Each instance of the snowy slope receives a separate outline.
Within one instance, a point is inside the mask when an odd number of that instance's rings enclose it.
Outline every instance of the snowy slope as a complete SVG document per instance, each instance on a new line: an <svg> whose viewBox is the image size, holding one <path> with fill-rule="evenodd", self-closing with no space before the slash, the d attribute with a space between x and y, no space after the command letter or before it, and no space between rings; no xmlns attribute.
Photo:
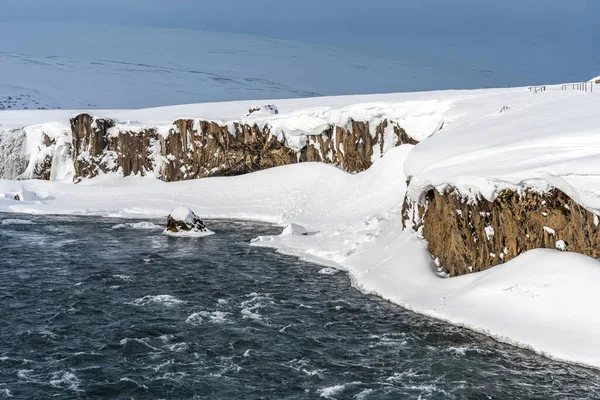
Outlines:
<svg viewBox="0 0 600 400"><path fill-rule="evenodd" d="M411 195L417 197L425 187L451 183L465 190L479 191L490 199L499 188L525 184L541 188L549 184L567 184L575 198L594 210L600 188L598 156L600 93L566 92L552 86L547 92L534 94L525 88L308 99L276 102L281 114L260 118L273 123L284 123L308 132L325 119L362 115L366 118L394 114L409 133L420 132L421 144L391 149L366 172L353 175L323 164L309 163L275 168L243 176L170 183L139 177L103 176L76 184L39 181L0 181L0 211L23 213L85 214L128 217L164 217L176 206L188 206L201 217L254 219L283 225L297 224L279 236L257 238L253 245L274 247L291 254L348 271L357 287L419 312L456 323L559 359L600 367L600 349L595 342L600 333L600 321L596 316L596 306L600 301L600 265L594 260L580 255L549 250L534 250L489 271L448 279L439 276L424 244L412 230L402 231L401 208L407 190L406 177L411 176ZM166 122L178 116L211 117L224 119L241 118L250 102L182 106L150 110L109 112L126 123ZM45 122L71 115L67 112L0 112L0 122L3 126ZM13 200L17 193L26 201Z"/></svg>
<svg viewBox="0 0 600 400"><path fill-rule="evenodd" d="M560 189L591 210L600 213L600 188L598 179L600 175L600 85L595 85L595 92L562 91L560 86L551 87L545 92L523 96L506 96L500 93L496 96L490 96L477 103L469 102L471 115L465 118L460 115L467 107L459 102L453 104L454 115L443 129L425 141L412 152L405 165L405 172L411 179L410 195L415 201L426 188L450 184L457 187L466 197L480 194L488 200L493 200L499 191L506 188L517 189L529 187L545 190L551 185Z"/></svg>

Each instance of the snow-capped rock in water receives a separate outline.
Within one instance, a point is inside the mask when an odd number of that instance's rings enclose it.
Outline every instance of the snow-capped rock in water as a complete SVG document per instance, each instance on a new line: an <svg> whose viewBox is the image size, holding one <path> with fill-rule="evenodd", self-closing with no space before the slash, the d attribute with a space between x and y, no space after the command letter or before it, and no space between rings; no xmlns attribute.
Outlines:
<svg viewBox="0 0 600 400"><path fill-rule="evenodd" d="M262 116L268 116L275 115L279 113L278 109L275 105L269 104L267 104L267 105L251 107L245 115L247 117L251 116L255 117Z"/></svg>
<svg viewBox="0 0 600 400"><path fill-rule="evenodd" d="M208 236L215 233L207 229L203 221L192 211L186 207L178 207L171 212L167 218L167 226L163 233L163 234L171 236L198 237Z"/></svg>

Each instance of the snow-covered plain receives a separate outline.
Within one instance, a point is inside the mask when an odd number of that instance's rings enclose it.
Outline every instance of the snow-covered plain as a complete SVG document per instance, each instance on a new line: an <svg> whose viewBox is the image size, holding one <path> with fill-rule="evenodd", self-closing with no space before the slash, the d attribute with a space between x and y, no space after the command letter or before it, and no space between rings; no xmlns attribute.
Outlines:
<svg viewBox="0 0 600 400"><path fill-rule="evenodd" d="M463 67L458 71L448 72L449 65L432 66L431 62L416 60L393 61L388 59L377 59L349 50L241 34L209 32L152 27L79 24L0 22L0 37L12 40L0 40L0 109L134 108L197 102L252 99L293 98L329 95L416 90L439 87L462 87L476 79L484 87L489 80L486 75Z"/></svg>
<svg viewBox="0 0 600 400"><path fill-rule="evenodd" d="M596 203L600 190L600 84L596 93L562 91L559 86L534 94L526 88L440 92L276 101L278 115L261 116L263 123L286 124L308 134L323 120L363 116L362 121L384 116L396 119L407 131L423 141L416 146L404 145L390 150L367 171L352 175L325 164L309 163L280 167L242 176L167 183L147 177L103 176L79 183L0 180L0 212L44 214L80 214L137 218L166 216L175 206L187 206L201 217L249 219L274 223L286 228L280 236L255 238L252 245L273 247L304 259L347 271L357 287L418 312L455 323L562 360L600 367L600 346L595 345L600 329L596 308L600 301L600 263L585 256L551 250L533 250L489 271L448 279L441 276L417 232L402 229L401 208L407 189L416 200L424 188L450 183L467 193L492 198L496 190L528 184L543 190L548 184L558 186L592 210L600 209ZM149 110L110 112L109 117L137 123L169 122L180 115L228 120L244 115L249 102L181 106ZM0 124L13 126L63 120L71 112L0 112ZM28 194L23 202L14 199L16 193ZM412 179L409 189L406 184L407 176Z"/></svg>

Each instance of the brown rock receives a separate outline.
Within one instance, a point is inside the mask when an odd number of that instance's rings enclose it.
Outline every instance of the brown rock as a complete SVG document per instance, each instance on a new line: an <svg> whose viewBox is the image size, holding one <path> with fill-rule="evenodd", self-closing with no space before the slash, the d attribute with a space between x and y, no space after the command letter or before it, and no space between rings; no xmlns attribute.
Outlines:
<svg viewBox="0 0 600 400"><path fill-rule="evenodd" d="M96 176L100 172L112 172L121 171L123 175L155 173L164 181L176 181L214 176L236 175L299 162L318 161L332 164L350 172L360 172L371 166L373 157L373 149L379 147L376 157L383 153L384 146L391 147L406 143L417 144L415 140L411 138L396 124L385 120L376 127L374 136L370 135L369 123L351 121L349 129L333 126L317 136L309 136L307 144L299 153L286 146L272 134L268 125L264 126L234 123L232 133L229 127L210 121L182 119L176 121L166 136L159 135L154 127L140 131L121 131L116 129L114 121L94 118L88 114L81 114L71 119L76 178ZM385 143L385 132L390 123L394 125L391 145ZM155 166L160 166L160 171L154 171Z"/></svg>
<svg viewBox="0 0 600 400"><path fill-rule="evenodd" d="M422 235L428 243L430 253L439 260L439 265L452 276L483 270L505 262L529 250L537 248L557 248L579 253L595 258L600 258L600 232L598 228L598 218L558 189L554 189L546 193L540 193L530 190L522 194L509 190L502 191L492 203L482 198L475 203L467 202L452 188L442 194L432 189L426 194L425 205L418 206L406 199L404 206L405 225L411 225L415 228L422 228Z"/></svg>

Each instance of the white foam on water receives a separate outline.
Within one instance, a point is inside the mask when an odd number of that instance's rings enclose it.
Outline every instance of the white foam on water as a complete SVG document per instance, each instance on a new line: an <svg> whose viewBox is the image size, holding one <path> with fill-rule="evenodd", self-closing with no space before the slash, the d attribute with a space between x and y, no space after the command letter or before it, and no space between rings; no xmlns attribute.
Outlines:
<svg viewBox="0 0 600 400"><path fill-rule="evenodd" d="M369 345L369 348L384 347L405 347L408 343L406 339L405 340L405 335L399 335L398 334L399 338L389 337L386 334L382 337L375 338L380 340L375 343Z"/></svg>
<svg viewBox="0 0 600 400"><path fill-rule="evenodd" d="M364 389L353 397L358 400L363 400L367 398L374 390L372 389Z"/></svg>
<svg viewBox="0 0 600 400"><path fill-rule="evenodd" d="M143 306L151 304L159 304L164 305L170 307L186 303L185 301L180 300L173 296L169 295L148 295L143 297L127 303L125 304L132 304L138 306Z"/></svg>
<svg viewBox="0 0 600 400"><path fill-rule="evenodd" d="M147 386L136 381L132 379L127 377L124 377L119 380L122 382L129 382L133 383L139 387L143 388L144 389L148 389L148 387Z"/></svg>
<svg viewBox="0 0 600 400"><path fill-rule="evenodd" d="M320 389L317 392L321 395L319 396L328 399L334 399L334 396L340 394L349 387L354 385L361 384L361 382L349 382L351 383L347 383L340 385L336 385L327 387Z"/></svg>
<svg viewBox="0 0 600 400"><path fill-rule="evenodd" d="M164 379L173 381L178 383L182 383L183 379L189 374L182 372L167 372L159 379Z"/></svg>
<svg viewBox="0 0 600 400"><path fill-rule="evenodd" d="M39 334L47 338L51 338L53 339L58 337L59 336L49 330L43 330L39 332Z"/></svg>
<svg viewBox="0 0 600 400"><path fill-rule="evenodd" d="M34 371L30 369L21 369L23 370L18 370L17 375L17 376L19 379L28 381L32 380L31 373Z"/></svg>
<svg viewBox="0 0 600 400"><path fill-rule="evenodd" d="M165 229L162 234L170 237L189 238L198 238L210 236L215 234L215 232L208 230L200 232L201 231L188 231L172 232Z"/></svg>
<svg viewBox="0 0 600 400"><path fill-rule="evenodd" d="M71 372L62 370L52 374L52 378L49 383L54 387L72 390L73 391L79 391L80 382L76 375Z"/></svg>
<svg viewBox="0 0 600 400"><path fill-rule="evenodd" d="M211 311L213 312L205 311L200 311L192 314L186 319L186 323L189 323L193 325L199 325L203 324L205 320L212 323L221 324L230 322L226 317L232 313L220 311Z"/></svg>
<svg viewBox="0 0 600 400"><path fill-rule="evenodd" d="M319 274L328 275L333 275L339 272L339 270L338 269L326 267L318 271Z"/></svg>
<svg viewBox="0 0 600 400"><path fill-rule="evenodd" d="M172 359L170 360L168 360L160 364L153 366L146 367L147 369L151 369L155 372L157 372L162 369L166 367L169 367L175 363L176 362Z"/></svg>
<svg viewBox="0 0 600 400"><path fill-rule="evenodd" d="M199 325L203 324L204 321L200 313L196 312L198 313L194 313L189 316L188 317L185 322L189 324L195 325Z"/></svg>
<svg viewBox="0 0 600 400"><path fill-rule="evenodd" d="M491 352L486 350L475 347L461 346L453 346L445 349L444 350L444 351L456 354L456 355L463 356L467 354L467 352L475 352L479 354L490 354Z"/></svg>
<svg viewBox="0 0 600 400"><path fill-rule="evenodd" d="M113 226L112 229L124 229L128 228L132 229L145 230L162 229L162 227L156 224L150 222L144 221L140 222L134 223L126 223L118 224Z"/></svg>
<svg viewBox="0 0 600 400"><path fill-rule="evenodd" d="M36 223L30 220L20 219L3 219L0 223L2 225L31 225Z"/></svg>
<svg viewBox="0 0 600 400"><path fill-rule="evenodd" d="M5 388L4 389L0 389L0 395L2 395L4 397L13 397L12 393L9 389Z"/></svg>
<svg viewBox="0 0 600 400"><path fill-rule="evenodd" d="M131 276L127 275L114 275L111 277L118 279L126 281L130 281L132 280Z"/></svg>
<svg viewBox="0 0 600 400"><path fill-rule="evenodd" d="M141 344L150 349L154 351L160 352L161 350L153 346L148 343L147 338L140 338L142 339L136 338L128 338L128 337L123 339L118 343L123 346L124 346L131 342Z"/></svg>
<svg viewBox="0 0 600 400"><path fill-rule="evenodd" d="M188 349L189 347L189 345L188 344L184 342L179 342L181 343L176 343L167 345L167 347L170 351L175 352L182 352Z"/></svg>
<svg viewBox="0 0 600 400"><path fill-rule="evenodd" d="M387 382L397 383L401 383L406 381L407 380L411 381L410 380L410 378L416 377L419 375L416 373L411 369L399 373L395 373L391 376L387 378L386 379Z"/></svg>
<svg viewBox="0 0 600 400"><path fill-rule="evenodd" d="M261 321L263 320L261 315L259 313L255 313L250 310L252 309L243 309L242 308L241 313L244 319L251 319L257 321Z"/></svg>
<svg viewBox="0 0 600 400"><path fill-rule="evenodd" d="M403 387L405 388L405 389L418 391L429 394L435 392L437 392L443 394L448 394L447 392L433 385L408 385Z"/></svg>

